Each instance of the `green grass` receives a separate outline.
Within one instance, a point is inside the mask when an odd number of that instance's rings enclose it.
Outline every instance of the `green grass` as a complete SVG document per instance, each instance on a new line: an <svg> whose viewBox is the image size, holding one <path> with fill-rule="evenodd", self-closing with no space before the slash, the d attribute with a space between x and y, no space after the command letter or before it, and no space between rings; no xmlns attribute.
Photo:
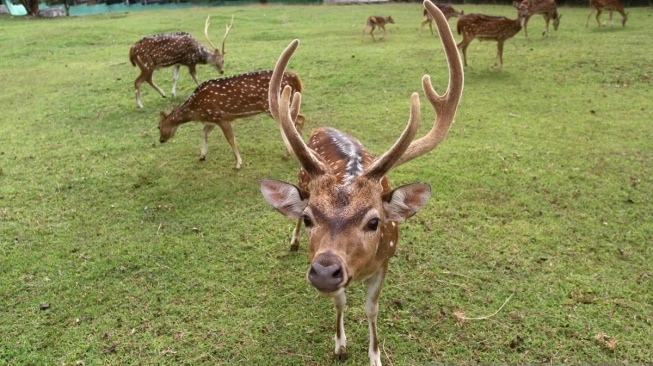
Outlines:
<svg viewBox="0 0 653 366"><path fill-rule="evenodd" d="M268 206L257 189L262 178L296 181L297 162L281 159L283 149L275 123L264 115L234 123L244 165L238 172L231 151L218 130L211 136L207 161L198 162L201 125L182 125L173 141L158 144L158 111L169 111L193 91L195 83L183 69L176 98L162 99L151 87L143 85L144 110L136 110L132 83L138 73L127 61L128 48L142 36L172 30L187 30L201 40L203 21L211 13L215 42L231 14L236 18L227 45L227 74L272 68L282 49L295 37L302 42L289 66L302 77L305 87L302 112L307 116L306 131L326 124L352 133L377 155L390 147L408 119L410 93L419 91L422 74L431 74L437 91L445 88L447 71L439 41L427 33L416 35L422 17L419 3L372 6L250 6L143 12L48 20L0 18L0 107L0 365L174 365L223 364L314 365L333 364L334 313L330 300L320 297L306 281L305 238L298 254L287 252L292 224ZM491 69L497 44L474 41L469 47L463 100L448 138L437 150L390 173L394 186L424 180L432 185L435 193L426 208L403 225L399 253L392 261L381 299L379 330L384 364L421 365L433 362L471 362L637 363L653 361L653 155L651 37L652 8L630 8L628 26L585 27L586 8L562 8L562 25L547 38L541 37L542 17L531 19L528 39L521 32L505 47L503 71ZM367 326L364 314L363 285L349 288L347 319L349 365L367 364ZM370 14L392 15L395 20L384 42L360 41L364 20ZM517 12L509 6L457 6L465 11L512 16ZM456 311L471 317L491 315L514 293L509 302L493 317L456 324ZM169 94L171 69L157 71L154 79ZM423 132L429 128L434 114L422 95ZM595 337L602 332L618 343L613 350ZM202 80L218 76L207 66L198 68Z"/></svg>

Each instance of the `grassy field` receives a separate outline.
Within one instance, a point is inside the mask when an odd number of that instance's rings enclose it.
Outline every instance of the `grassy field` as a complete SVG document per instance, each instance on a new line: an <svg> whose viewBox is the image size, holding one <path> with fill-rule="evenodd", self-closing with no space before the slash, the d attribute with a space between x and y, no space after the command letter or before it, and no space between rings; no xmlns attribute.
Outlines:
<svg viewBox="0 0 653 366"><path fill-rule="evenodd" d="M0 291L0 365L332 365L335 316L330 300L320 297L306 281L305 238L298 254L287 251L293 223L270 209L257 189L263 177L295 182L299 164L282 158L283 148L275 122L264 115L234 123L244 165L237 172L233 156L219 130L211 136L207 161L199 162L201 124L182 125L173 141L158 144L158 114L181 103L196 87L185 69L181 73L177 97L164 99L144 84L142 111L135 108L133 81L139 72L128 63L128 48L144 35L185 29L201 40L205 16L211 13L215 43L231 15L236 17L227 45L226 74L272 68L280 52L295 37L302 42L289 67L303 77L306 132L317 126L333 126L357 136L372 151L379 154L391 146L407 122L410 93L420 90L421 75L429 73L440 92L446 87L446 66L438 38L417 32L421 19L420 4L392 4L373 6L248 6L113 14L66 19L41 20L0 17ZM432 184L434 193L426 208L402 226L402 238L382 293L379 320L382 360L389 365L494 362L640 363L653 361L653 92L651 63L653 8L631 8L626 28L617 19L601 30L593 20L586 29L587 8L563 8L560 30L542 38L543 20L537 15L529 24L529 38L520 33L505 46L503 70L492 69L497 43L474 41L469 47L463 100L448 138L437 150L391 173L394 186L421 181ZM352 285L347 294L348 366L368 363L363 285ZM365 18L372 14L392 15L395 20L384 42L360 41ZM516 10L508 6L457 6L466 11L516 17ZM156 72L155 79L168 94L171 86L171 69ZM423 132L429 128L434 114L422 95ZM201 80L218 77L214 69L198 67ZM460 314L487 319L460 322Z"/></svg>

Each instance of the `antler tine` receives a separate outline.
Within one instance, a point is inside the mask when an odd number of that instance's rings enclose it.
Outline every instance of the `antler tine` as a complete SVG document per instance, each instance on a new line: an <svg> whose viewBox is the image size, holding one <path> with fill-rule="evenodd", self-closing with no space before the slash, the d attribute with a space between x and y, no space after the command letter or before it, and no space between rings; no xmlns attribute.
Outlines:
<svg viewBox="0 0 653 366"><path fill-rule="evenodd" d="M222 54L225 54L225 43L228 35L233 25L234 16L233 14L229 25L226 25L226 29L225 34L223 38L222 47Z"/></svg>
<svg viewBox="0 0 653 366"><path fill-rule="evenodd" d="M288 85L284 89L280 99L279 92L285 70L290 59L299 44L299 40L294 40L282 53L275 67L270 81L269 92L269 100L270 112L275 120L280 124L283 133L284 143L290 146L290 150L294 153L299 163L311 178L315 178L327 172L327 167L315 156L304 142L301 136L295 127L294 118L299 112L301 100L301 94L297 91L293 97L292 106L289 106L290 100L291 89Z"/></svg>
<svg viewBox="0 0 653 366"><path fill-rule="evenodd" d="M209 35L208 34L208 30L210 23L210 15L208 15L206 20L205 22L205 26L204 33L205 37L213 49L217 50L218 49L217 46L214 45L210 39Z"/></svg>
<svg viewBox="0 0 653 366"><path fill-rule="evenodd" d="M395 167L405 163L432 150L440 144L446 135L454 119L462 94L464 82L464 72L459 53L450 28L442 12L429 0L424 0L424 6L435 21L446 56L449 69L449 78L447 90L444 95L440 95L434 90L430 77L426 74L422 80L424 92L433 107L436 114L435 122L431 130L424 136L412 142L404 154L397 162Z"/></svg>
<svg viewBox="0 0 653 366"><path fill-rule="evenodd" d="M420 115L420 107L419 96L416 92L411 95L411 107L409 121L403 133L394 145L384 154L375 160L365 171L365 176L371 179L379 180L390 171L397 161L404 153L411 143L419 127Z"/></svg>

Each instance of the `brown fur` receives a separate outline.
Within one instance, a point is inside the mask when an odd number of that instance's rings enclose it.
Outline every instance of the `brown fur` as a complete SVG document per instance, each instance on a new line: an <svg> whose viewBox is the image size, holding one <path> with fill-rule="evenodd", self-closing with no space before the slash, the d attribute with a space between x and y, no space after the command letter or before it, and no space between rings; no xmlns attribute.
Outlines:
<svg viewBox="0 0 653 366"><path fill-rule="evenodd" d="M374 41L375 39L373 32L377 27L383 31L383 34L380 39L384 39L387 33L385 26L387 23L394 24L394 19L390 16L386 17L380 16L371 16L367 18L366 25L362 32L362 39L364 39L365 34L369 28L369 32Z"/></svg>
<svg viewBox="0 0 653 366"><path fill-rule="evenodd" d="M182 104L168 114L161 112L161 119L159 123L160 137L160 142L165 142L174 136L178 127L182 124L192 121L198 121L204 123L204 142L200 159L204 161L206 154L206 140L210 132L216 125L221 128L227 140L231 146L237 161L236 168L240 168L241 161L232 127L231 122L237 119L253 116L262 113L270 114L268 100L268 88L272 71L261 71L236 75L230 77L206 81L195 89L193 94ZM303 86L299 76L291 72L285 72L283 81L283 85L290 85L294 91L302 92ZM303 127L304 117L299 116L297 126L300 131Z"/></svg>
<svg viewBox="0 0 653 366"><path fill-rule="evenodd" d="M596 11L596 19L599 26L600 27L604 26L607 21L603 23L600 22L599 18L603 10L609 10L609 20L612 20L612 15L615 10L622 15L622 26L625 26L627 19L627 12L626 14L621 0L590 0L590 12L587 19L586 26L587 27L591 16L594 11Z"/></svg>
<svg viewBox="0 0 653 366"><path fill-rule="evenodd" d="M500 67L503 63L503 46L505 41L513 37L521 28L520 19L511 20L505 17L484 15L482 14L468 14L457 20L457 32L463 36L463 40L457 45L458 49L462 51L464 64L467 67L466 51L468 46L474 39L482 40L490 40L497 41L497 46L498 50L497 55Z"/></svg>

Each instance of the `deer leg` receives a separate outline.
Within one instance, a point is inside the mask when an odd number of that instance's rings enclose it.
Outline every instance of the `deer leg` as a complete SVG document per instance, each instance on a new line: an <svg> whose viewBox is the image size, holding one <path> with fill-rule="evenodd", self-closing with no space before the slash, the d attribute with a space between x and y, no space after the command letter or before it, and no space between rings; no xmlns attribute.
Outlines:
<svg viewBox="0 0 653 366"><path fill-rule="evenodd" d="M362 33L362 38L360 39L364 40L365 33L367 32L368 28L368 26L366 25L363 30Z"/></svg>
<svg viewBox="0 0 653 366"><path fill-rule="evenodd" d="M498 46L497 44L498 52L497 57L499 61L499 69L503 68L502 67L503 61L502 57L504 41L500 40L499 42L498 40Z"/></svg>
<svg viewBox="0 0 653 366"><path fill-rule="evenodd" d="M461 51L462 51L463 55L464 66L467 67L466 52L468 46L470 42L464 36L463 39L457 46L458 50Z"/></svg>
<svg viewBox="0 0 653 366"><path fill-rule="evenodd" d="M299 240L301 233L301 229L303 220L302 218L298 219L298 220L292 235L291 242L290 251L293 252L297 252L299 247Z"/></svg>
<svg viewBox="0 0 653 366"><path fill-rule="evenodd" d="M372 25L370 29L370 32L369 32L374 41L376 41L376 40L373 33L376 27L374 26L376 25Z"/></svg>
<svg viewBox="0 0 653 366"><path fill-rule="evenodd" d="M230 121L223 121L218 124L222 130L225 137L232 148L234 155L236 159L236 169L240 169L242 162L242 160L238 150L236 141Z"/></svg>
<svg viewBox="0 0 653 366"><path fill-rule="evenodd" d="M149 84L156 90L157 90L162 97L166 97L166 96L163 90L160 89L154 82L152 78L153 74L153 72L149 72L146 76L145 81Z"/></svg>
<svg viewBox="0 0 653 366"><path fill-rule="evenodd" d="M624 10L619 10L617 11L621 14L622 18L622 26L625 26L625 24L627 20L627 15Z"/></svg>
<svg viewBox="0 0 653 366"><path fill-rule="evenodd" d="M597 12L596 17L595 17L600 28L601 26L602 28L602 25L599 19L599 17L602 12L602 10L597 8Z"/></svg>
<svg viewBox="0 0 653 366"><path fill-rule="evenodd" d="M525 17L524 22L523 29L524 27L525 37L528 37L527 27L529 19L531 18L529 17Z"/></svg>
<svg viewBox="0 0 653 366"><path fill-rule="evenodd" d="M379 305L378 302L382 284L385 276L386 266L383 270L367 280L367 288L365 312L368 320L370 341L369 339L369 348L368 352L371 366L381 366L381 361L378 343L377 328L377 317Z"/></svg>
<svg viewBox="0 0 653 366"><path fill-rule="evenodd" d="M174 98L176 94L176 87L179 75L179 71L180 65L174 65L173 68L173 83L171 93L171 94Z"/></svg>
<svg viewBox="0 0 653 366"><path fill-rule="evenodd" d="M190 65L189 68L189 72L191 76L198 86L200 85L200 82L197 76L197 73L195 65Z"/></svg>
<svg viewBox="0 0 653 366"><path fill-rule="evenodd" d="M386 29L384 25L381 25L380 28L382 29L383 33L381 39L384 39L387 33Z"/></svg>
<svg viewBox="0 0 653 366"><path fill-rule="evenodd" d="M545 25L545 31L543 32L543 36L547 36L548 38L549 24L550 20L548 16L546 15L544 15Z"/></svg>
<svg viewBox="0 0 653 366"><path fill-rule="evenodd" d="M202 134L202 145L201 150L200 161L204 161L206 157L208 150L208 136L214 128L215 124L210 123L206 123L205 122L204 127Z"/></svg>
<svg viewBox="0 0 653 366"><path fill-rule="evenodd" d="M586 27L588 27L589 21L594 11L594 8L590 8L590 13L588 15L586 23Z"/></svg>
<svg viewBox="0 0 653 366"><path fill-rule="evenodd" d="M140 92L140 87L144 80L142 71L141 73L137 78L135 81L134 85L135 89L135 96L136 100L137 108L143 108L140 97L141 93Z"/></svg>
<svg viewBox="0 0 653 366"><path fill-rule="evenodd" d="M334 338L335 342L335 355L339 361L344 361L346 357L346 338L344 326L344 310L346 303L346 297L343 289L333 299L334 306L336 309L336 316L337 320L336 327L336 333Z"/></svg>
<svg viewBox="0 0 653 366"><path fill-rule="evenodd" d="M422 20L418 33L420 35L422 34L422 30L424 26L428 23L431 23L428 20L424 20L423 22ZM430 27L430 24L429 25Z"/></svg>

